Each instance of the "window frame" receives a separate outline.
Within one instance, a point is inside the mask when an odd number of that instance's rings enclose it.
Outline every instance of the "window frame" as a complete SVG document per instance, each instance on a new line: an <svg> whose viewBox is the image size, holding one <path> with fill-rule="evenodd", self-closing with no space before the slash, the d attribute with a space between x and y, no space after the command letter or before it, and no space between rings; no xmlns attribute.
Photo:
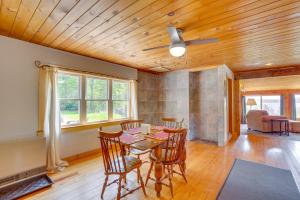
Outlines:
<svg viewBox="0 0 300 200"><path fill-rule="evenodd" d="M65 125L61 124L62 129L63 128L69 128L82 126L99 124L100 123L113 123L119 121L127 120L130 119L130 114L131 110L130 103L131 100L130 81L128 80L113 78L111 78L100 76L82 73L71 72L60 70L59 70L57 75L62 74L72 75L76 75L79 76L79 95L80 99L78 99L80 103L80 107L79 111L80 117L80 122L75 124ZM128 109L127 118L113 119L113 108L112 89L113 81L124 82L128 83L128 94L127 99L128 105ZM104 80L107 80L107 100L101 99L94 100L88 99L86 98L87 86L87 80L88 78L92 78ZM108 118L107 120L103 120L88 122L87 119L87 102L90 101L107 101L108 107Z"/></svg>
<svg viewBox="0 0 300 200"><path fill-rule="evenodd" d="M130 102L131 98L130 89L130 82L128 81L116 79L112 79L111 82L111 109L112 107L111 114L111 119L114 120L124 120L130 118ZM112 89L113 91L113 81L119 82L123 82L127 83L128 87L128 91L127 100L114 100L112 96L113 92ZM115 119L113 117L113 103L114 101L118 101L125 102L127 101L127 105L128 109L127 117L123 118Z"/></svg>
<svg viewBox="0 0 300 200"><path fill-rule="evenodd" d="M296 114L296 120L300 120L300 117L297 117L298 113L297 112L297 95L300 99L300 93L296 93L292 94L295 96L295 109L294 107Z"/></svg>
<svg viewBox="0 0 300 200"><path fill-rule="evenodd" d="M259 97L259 103L257 102L259 108L257 109L262 110L263 108L263 97L269 96L267 97L272 96L279 96L279 101L281 101L282 96L278 94L278 95L277 94L271 95L272 94L268 95L259 95L253 94L255 95L245 95L245 97L246 99L250 97L250 98L253 97ZM248 105L246 105L246 113L247 113L249 112ZM280 112L281 108L280 106L281 106L279 103L279 110ZM280 115L280 114L281 113L277 114ZM275 115L277 115L276 113Z"/></svg>
<svg viewBox="0 0 300 200"><path fill-rule="evenodd" d="M82 88L83 80L81 75L76 73L61 71L57 74L57 79L58 81L58 76L59 74L63 74L72 76L76 76L79 77L78 89L79 95L78 93L79 99L73 98L60 98L58 94L58 86L57 89L57 100L59 101L59 105L60 105L62 100L79 101L79 110L78 108L79 114L79 123L74 123L67 125L60 124L62 128L63 127L71 127L81 125L82 119L82 95L83 93ZM61 116L61 113L60 114Z"/></svg>
<svg viewBox="0 0 300 200"><path fill-rule="evenodd" d="M110 121L109 113L110 109L109 107L110 93L110 79L97 76L89 75L83 75L84 83L84 93L83 97L84 107L84 121L83 119L84 124L92 124L101 122L105 122ZM88 99L86 98L87 80L88 78L92 78L96 79L105 80L107 81L107 99ZM89 101L106 101L107 103L107 107L108 107L107 111L108 113L107 120L101 120L89 122L87 120L87 102Z"/></svg>

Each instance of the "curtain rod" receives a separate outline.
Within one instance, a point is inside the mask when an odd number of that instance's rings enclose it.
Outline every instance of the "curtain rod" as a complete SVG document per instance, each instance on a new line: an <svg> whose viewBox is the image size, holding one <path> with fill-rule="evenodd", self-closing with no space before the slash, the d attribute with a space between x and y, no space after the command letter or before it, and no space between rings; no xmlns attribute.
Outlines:
<svg viewBox="0 0 300 200"><path fill-rule="evenodd" d="M122 80L129 80L131 79L119 77L110 75L102 74L102 73L86 71L74 69L70 68L57 65L51 64L45 64L47 63L42 64L41 61L37 60L34 62L36 67L39 68L43 68L45 66L54 67L62 71L75 72L73 73L87 74L96 76L100 76L108 78L112 78Z"/></svg>

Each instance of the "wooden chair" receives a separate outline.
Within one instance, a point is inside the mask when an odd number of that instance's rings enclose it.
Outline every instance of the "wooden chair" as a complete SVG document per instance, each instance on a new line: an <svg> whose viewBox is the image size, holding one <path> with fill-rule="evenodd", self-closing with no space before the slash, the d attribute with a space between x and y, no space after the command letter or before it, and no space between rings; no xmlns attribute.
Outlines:
<svg viewBox="0 0 300 200"><path fill-rule="evenodd" d="M143 120L129 120L122 122L121 125L123 131L127 131L131 129L141 127L141 125L143 122ZM150 150L141 151L143 150L133 149L129 148L128 151L129 155L131 154L137 156L138 159L140 159L142 155L143 155L147 154L151 152L151 148ZM147 160L143 160L142 163L146 163L150 161ZM138 176L137 178L139 181L139 174L136 175Z"/></svg>
<svg viewBox="0 0 300 200"><path fill-rule="evenodd" d="M181 129L182 127L182 126L184 119L180 120L182 121L177 121L176 118L162 118L163 126L170 128L176 128Z"/></svg>
<svg viewBox="0 0 300 200"><path fill-rule="evenodd" d="M141 127L141 125L143 122L143 120L126 120L128 121L121 122L121 126L123 131L126 131L130 129Z"/></svg>
<svg viewBox="0 0 300 200"><path fill-rule="evenodd" d="M178 165L181 173L179 174L183 176L185 181L187 182L187 180L185 174L185 170L183 164L183 158L185 151L185 143L187 131L186 129L181 129L171 130L165 129L164 132L168 133L168 138L165 145L169 148L166 148L162 149L162 154L161 152L162 157L161 160L164 167L164 172L166 168L167 170L167 174L161 179L163 180L167 178L168 178L169 182L169 184L161 183L164 185L170 187L171 193L173 198L173 187L172 183L173 171L174 173L173 167L174 165ZM150 155L151 164L148 172L145 185L147 185L149 179L154 180L152 177L150 177L152 169L157 158L156 159L155 155L153 151Z"/></svg>
<svg viewBox="0 0 300 200"><path fill-rule="evenodd" d="M130 156L126 156L125 153L124 146L120 142L120 137L123 132L121 131L117 133L107 133L100 131L99 134L100 141L105 172L105 179L102 190L101 194L101 198L103 198L104 190L105 192L106 187L114 183L118 183L118 189L117 198L118 200L123 197L141 188L146 196L145 186L144 188L144 183L140 174L140 168L142 164L142 161L135 157ZM126 182L126 175L134 169L137 169L138 176L139 178L140 186L132 190L125 188L128 192L121 196L122 179ZM108 179L110 175L117 175L120 177L108 184Z"/></svg>

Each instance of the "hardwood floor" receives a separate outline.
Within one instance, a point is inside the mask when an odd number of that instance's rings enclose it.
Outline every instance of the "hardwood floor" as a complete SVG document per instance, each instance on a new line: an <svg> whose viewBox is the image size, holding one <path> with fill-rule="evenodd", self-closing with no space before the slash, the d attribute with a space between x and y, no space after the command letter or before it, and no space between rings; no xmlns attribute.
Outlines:
<svg viewBox="0 0 300 200"><path fill-rule="evenodd" d="M300 142L252 135L244 135L231 140L227 146L223 147L219 147L214 144L210 144L199 141L193 141L187 142L187 171L188 185L184 181L179 175L174 175L173 181L174 185L174 199L215 199L232 165L235 158L247 160L291 170L299 189L300 183ZM65 171L52 176L55 183L51 188L29 196L23 199L35 199L44 200L48 199L79 200L100 199L100 191L104 180L102 160L99 155L74 161ZM143 192L140 190L123 199L156 199L154 187L154 182L149 182L146 188L148 196L144 197ZM116 184L107 188L103 199L116 199ZM161 199L171 199L169 188L163 186L162 195ZM136 174L134 173L129 175L128 187L136 185ZM145 178L149 165L145 163L142 168L143 178Z"/></svg>

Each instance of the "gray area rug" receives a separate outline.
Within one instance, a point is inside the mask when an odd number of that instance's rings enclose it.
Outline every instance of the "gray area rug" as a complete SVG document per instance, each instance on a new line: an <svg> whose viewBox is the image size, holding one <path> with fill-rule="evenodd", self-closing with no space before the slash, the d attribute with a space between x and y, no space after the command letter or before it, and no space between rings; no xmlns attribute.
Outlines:
<svg viewBox="0 0 300 200"><path fill-rule="evenodd" d="M241 133L239 134L243 135L247 135L252 134L258 136L262 136L267 137L280 139L285 140L287 140L300 141L300 133L294 133L290 132L289 135L290 136L285 135L281 135L281 136L277 133L272 135L271 133L263 133L258 131L250 130L247 129L247 125L246 124L242 124L240 129Z"/></svg>
<svg viewBox="0 0 300 200"><path fill-rule="evenodd" d="M291 171L252 162L237 159L234 163L232 168L218 196L217 200L300 200L300 194L291 172Z"/></svg>

